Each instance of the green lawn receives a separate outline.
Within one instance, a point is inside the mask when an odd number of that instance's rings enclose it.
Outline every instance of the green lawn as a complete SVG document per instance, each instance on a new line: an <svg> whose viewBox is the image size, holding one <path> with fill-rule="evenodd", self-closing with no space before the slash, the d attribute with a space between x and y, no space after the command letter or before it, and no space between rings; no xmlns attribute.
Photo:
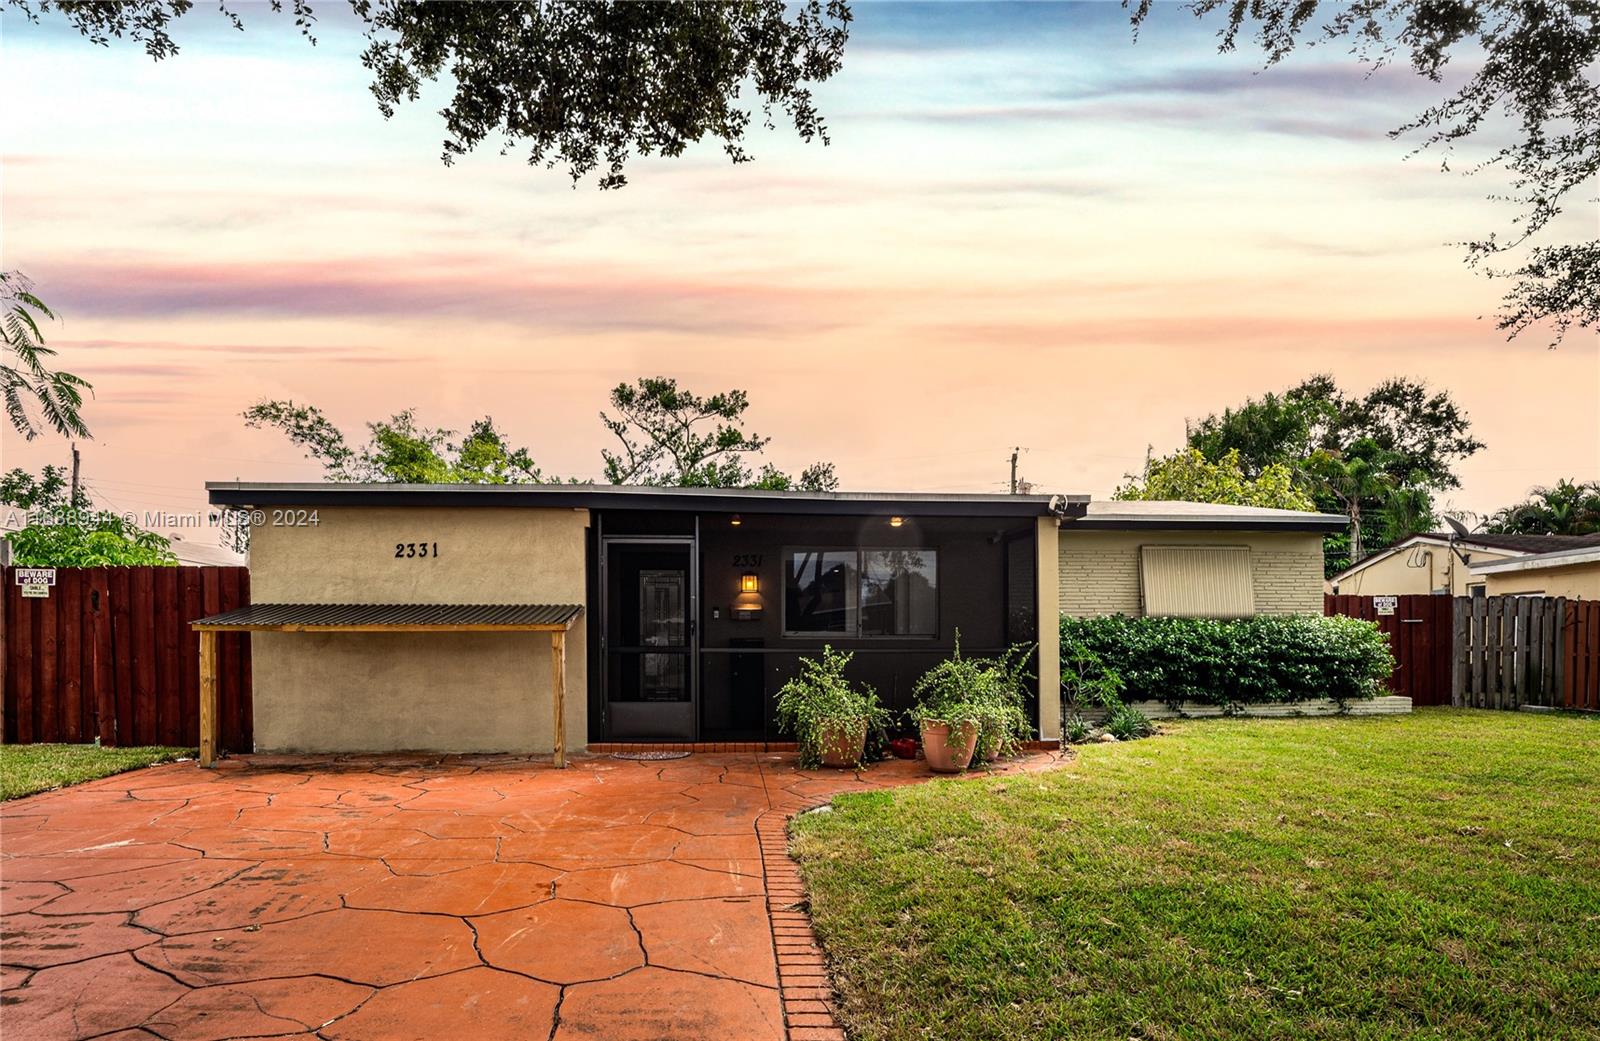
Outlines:
<svg viewBox="0 0 1600 1041"><path fill-rule="evenodd" d="M1221 720L1168 724L1164 735L1136 743L1080 746L1076 762L1051 774L929 784L838 799L834 813L805 815L795 823L793 844L811 891L811 908L840 993L842 1019L854 1039L1435 1039L1600 1037L1600 718L1435 709L1400 717L1305 720Z"/></svg>
<svg viewBox="0 0 1600 1041"><path fill-rule="evenodd" d="M192 749L161 747L102 748L84 744L0 745L0 800L7 800L54 788L75 784L195 754Z"/></svg>

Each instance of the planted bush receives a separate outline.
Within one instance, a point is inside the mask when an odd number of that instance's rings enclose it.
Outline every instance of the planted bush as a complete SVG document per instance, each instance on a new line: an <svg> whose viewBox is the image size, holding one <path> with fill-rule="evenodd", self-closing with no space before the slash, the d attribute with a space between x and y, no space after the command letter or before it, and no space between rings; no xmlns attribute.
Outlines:
<svg viewBox="0 0 1600 1041"><path fill-rule="evenodd" d="M1033 731L1025 707L1026 687L1034 677L1026 668L1035 645L1015 645L998 658L972 658L961 655L958 632L954 655L942 661L919 678L913 689L914 703L908 714L911 721L922 732L926 754L930 728L948 728L948 736L959 745L965 742L970 728L976 728L980 762L1015 752Z"/></svg>
<svg viewBox="0 0 1600 1041"><path fill-rule="evenodd" d="M854 760L854 764L834 761L828 765L859 765L867 733L885 727L890 719L870 686L854 686L843 674L853 655L824 646L821 660L803 657L799 660L800 672L781 687L776 698L776 718L780 731L793 734L797 739L799 764L803 768L813 768L831 760Z"/></svg>
<svg viewBox="0 0 1600 1041"><path fill-rule="evenodd" d="M1186 701L1226 706L1331 699L1340 704L1377 697L1396 664L1387 640L1374 623L1345 617L1269 616L1232 620L1150 617L1115 616L1060 619L1063 662L1087 653L1119 678L1122 698L1129 702L1156 701L1175 706Z"/></svg>

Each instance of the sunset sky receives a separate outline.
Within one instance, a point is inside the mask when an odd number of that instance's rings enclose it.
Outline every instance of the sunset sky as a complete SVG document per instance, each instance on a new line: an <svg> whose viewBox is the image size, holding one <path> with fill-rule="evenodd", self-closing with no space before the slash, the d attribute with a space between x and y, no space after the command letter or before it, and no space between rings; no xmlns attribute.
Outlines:
<svg viewBox="0 0 1600 1041"><path fill-rule="evenodd" d="M62 366L95 382L84 473L104 502L125 510L198 509L205 479L311 480L320 474L276 433L245 429L238 413L264 397L318 404L347 431L411 405L428 424L461 429L488 412L550 472L597 478L607 434L596 416L611 385L642 375L670 375L696 389L747 388L752 428L775 439L768 457L786 470L831 459L847 489L1003 490L1011 446L1023 446L1022 473L1042 491L1109 493L1146 455L1178 447L1186 420L1325 371L1355 392L1400 373L1452 391L1489 447L1464 465L1452 506L1489 511L1560 477L1600 477L1600 345L1582 333L1554 352L1536 335L1508 344L1489 322L1502 288L1465 269L1457 242L1506 227L1512 211L1483 197L1499 184L1451 173L1384 134L1444 92L1401 67L1370 77L1337 46L1300 54L1262 74L1256 53L1216 54L1214 28L1162 8L1135 44L1120 5L859 5L842 73L818 91L833 143L805 145L783 127L751 138L755 162L734 168L710 142L681 159L634 162L626 189L606 193L488 149L449 169L440 164L439 91L385 123L368 92L359 31L328 2L315 48L265 7L240 6L248 28L234 33L204 4L179 23L180 56L155 65L133 44L97 49L58 23L30 27L8 8L3 16L3 266L28 272L63 320L48 331ZM65 441L24 442L5 430L4 467L66 461ZM1565 234L1593 236L1595 208L1576 199Z"/></svg>

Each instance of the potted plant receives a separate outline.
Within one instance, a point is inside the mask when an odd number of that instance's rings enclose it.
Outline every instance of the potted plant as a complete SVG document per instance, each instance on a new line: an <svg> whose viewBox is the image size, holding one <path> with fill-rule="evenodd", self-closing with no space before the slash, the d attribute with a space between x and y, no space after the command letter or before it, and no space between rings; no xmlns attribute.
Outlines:
<svg viewBox="0 0 1600 1041"><path fill-rule="evenodd" d="M936 711L931 711L922 706L914 706L910 713L919 728L925 760L934 773L958 773L968 767L973 759L980 730L978 715L981 706L961 704L949 704Z"/></svg>
<svg viewBox="0 0 1600 1041"><path fill-rule="evenodd" d="M956 649L952 657L940 662L918 679L913 689L914 703L908 715L921 733L924 755L931 769L938 773L953 773L965 769L973 758L984 718L989 714L985 689L992 679L982 660L965 658L960 653L958 632Z"/></svg>
<svg viewBox="0 0 1600 1041"><path fill-rule="evenodd" d="M1014 755L1033 732L1026 708L1027 687L1035 676L1027 670L1027 663L1035 648L1036 644L1016 644L998 658L978 660L980 675L971 699L981 705L978 756L983 762L992 762L1004 755Z"/></svg>
<svg viewBox="0 0 1600 1041"><path fill-rule="evenodd" d="M780 687L776 701L776 716L780 731L794 734L799 748L799 766L810 769L817 766L852 767L861 763L869 730L887 725L887 715L870 686L854 686L842 675L853 654L835 652L830 646L823 647L821 660L805 657L799 659L800 673Z"/></svg>

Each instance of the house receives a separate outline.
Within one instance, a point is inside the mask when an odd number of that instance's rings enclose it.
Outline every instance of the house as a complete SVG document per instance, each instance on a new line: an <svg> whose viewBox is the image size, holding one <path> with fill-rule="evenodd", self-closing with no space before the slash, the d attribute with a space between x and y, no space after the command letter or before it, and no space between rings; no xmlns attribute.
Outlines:
<svg viewBox="0 0 1600 1041"><path fill-rule="evenodd" d="M1499 534L1472 534L1454 539L1456 552L1451 551L1452 536L1442 533L1416 534L1387 548L1368 555L1328 580L1327 592L1349 595L1472 595L1487 591L1485 577L1476 573L1477 566L1519 559L1540 554L1600 545L1600 535L1582 536Z"/></svg>
<svg viewBox="0 0 1600 1041"><path fill-rule="evenodd" d="M1080 516L1062 518L1058 534L1060 612L1067 615L1144 614L1238 617L1260 614L1322 614L1323 535L1345 528L1344 516L1250 507L1162 501L1091 501Z"/></svg>
<svg viewBox="0 0 1600 1041"><path fill-rule="evenodd" d="M201 621L200 631L252 630L254 732L258 749L309 751L542 751L619 743L758 743L777 740L773 697L801 659L829 645L855 653L849 675L872 686L892 712L909 707L916 678L955 650L985 656L1019 643L1038 643L1029 711L1041 736L1059 736L1057 616L1060 611L1234 615L1320 610L1321 536L1345 523L1337 516L1172 503L1090 503L1087 496L821 493L567 485L208 484L211 504L260 511L251 534L252 607Z"/></svg>
<svg viewBox="0 0 1600 1041"><path fill-rule="evenodd" d="M1489 596L1516 595L1546 596L1600 600L1600 538L1593 544L1550 552L1536 553L1490 562L1476 563L1469 567L1472 575L1484 583L1485 594Z"/></svg>

